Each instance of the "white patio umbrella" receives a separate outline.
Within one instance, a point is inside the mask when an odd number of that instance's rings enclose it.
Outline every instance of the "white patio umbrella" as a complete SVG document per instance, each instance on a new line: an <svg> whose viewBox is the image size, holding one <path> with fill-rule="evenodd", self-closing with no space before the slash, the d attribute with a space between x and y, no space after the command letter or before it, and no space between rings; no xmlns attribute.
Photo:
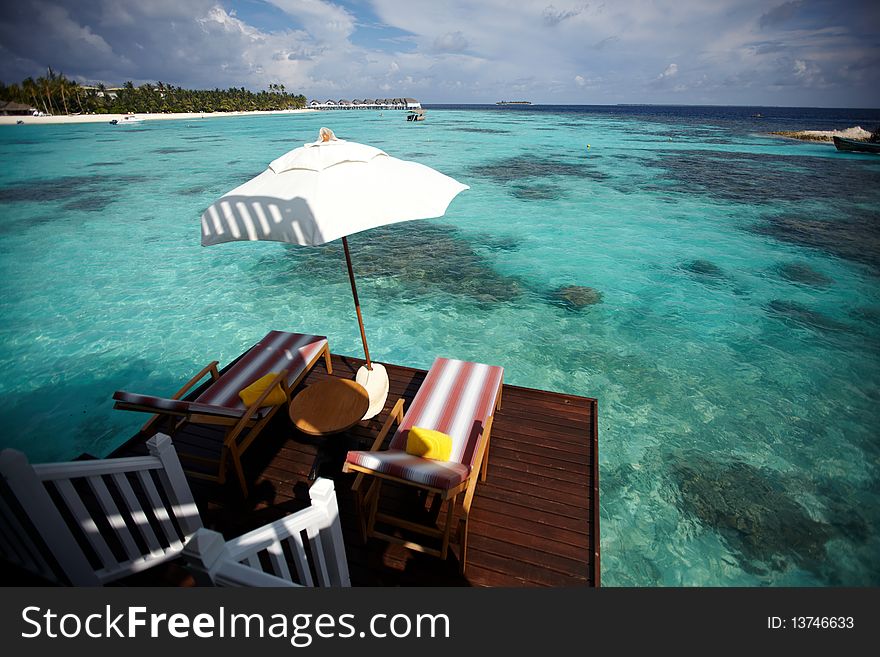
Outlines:
<svg viewBox="0 0 880 657"><path fill-rule="evenodd" d="M375 147L339 139L328 128L321 128L319 140L295 149L274 160L264 172L226 194L208 208L202 216L202 246L208 246L233 241L269 240L309 246L321 245L341 237L367 365L358 370L356 380L370 393L370 407L364 419L374 417L384 406L388 391L388 378L384 366L371 362L346 236L375 227L411 220L442 216L455 196L469 187L425 165L392 157Z"/></svg>

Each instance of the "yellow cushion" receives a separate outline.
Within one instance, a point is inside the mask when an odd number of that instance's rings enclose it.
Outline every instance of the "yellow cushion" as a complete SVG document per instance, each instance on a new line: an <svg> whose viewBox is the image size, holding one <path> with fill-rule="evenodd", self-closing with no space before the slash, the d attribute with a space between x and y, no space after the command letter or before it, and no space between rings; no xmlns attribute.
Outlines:
<svg viewBox="0 0 880 657"><path fill-rule="evenodd" d="M409 431L407 436L406 453L434 460L448 461L450 457L452 448L452 438L448 435L439 431L417 427L412 427Z"/></svg>
<svg viewBox="0 0 880 657"><path fill-rule="evenodd" d="M274 372L266 375L258 379L242 390L240 391L239 395L246 407L250 407L268 387L278 373ZM263 406L274 406L284 404L287 400L286 396L280 385L276 385L274 389L269 393L263 402Z"/></svg>

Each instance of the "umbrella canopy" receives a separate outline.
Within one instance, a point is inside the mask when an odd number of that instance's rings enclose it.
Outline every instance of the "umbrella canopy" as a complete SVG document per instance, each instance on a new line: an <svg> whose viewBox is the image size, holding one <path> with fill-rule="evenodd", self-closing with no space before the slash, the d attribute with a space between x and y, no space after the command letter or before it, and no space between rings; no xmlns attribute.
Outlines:
<svg viewBox="0 0 880 657"><path fill-rule="evenodd" d="M202 216L202 245L207 246L230 241L269 240L304 245L319 245L375 227L404 221L442 216L455 196L469 187L425 165L392 157L380 149L362 144L332 138L325 142L318 141L293 150L273 161L264 172L226 194L208 208Z"/></svg>
<svg viewBox="0 0 880 657"><path fill-rule="evenodd" d="M370 392L371 406L364 418L373 417L383 408L388 390L387 375L382 365L371 363L346 236L376 227L411 220L442 216L455 196L469 187L425 165L392 157L380 149L359 143L337 139L331 130L321 127L319 140L295 149L274 160L264 172L224 195L204 212L201 219L203 247L233 241L275 241L311 246L342 239L367 366L358 372L357 379Z"/></svg>

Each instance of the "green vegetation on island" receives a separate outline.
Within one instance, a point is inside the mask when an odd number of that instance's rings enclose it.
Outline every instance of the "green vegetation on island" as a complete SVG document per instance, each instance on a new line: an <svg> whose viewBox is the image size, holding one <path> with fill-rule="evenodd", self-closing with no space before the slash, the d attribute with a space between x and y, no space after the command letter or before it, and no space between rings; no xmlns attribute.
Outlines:
<svg viewBox="0 0 880 657"><path fill-rule="evenodd" d="M10 101L25 104L46 114L72 114L153 113L258 111L298 109L306 107L305 95L287 93L283 84L270 84L268 89L256 93L243 88L192 90L160 82L143 84L137 87L130 81L119 87L109 87L105 84L83 85L49 68L46 75L36 79L28 78L20 83L6 84L0 81L0 101Z"/></svg>

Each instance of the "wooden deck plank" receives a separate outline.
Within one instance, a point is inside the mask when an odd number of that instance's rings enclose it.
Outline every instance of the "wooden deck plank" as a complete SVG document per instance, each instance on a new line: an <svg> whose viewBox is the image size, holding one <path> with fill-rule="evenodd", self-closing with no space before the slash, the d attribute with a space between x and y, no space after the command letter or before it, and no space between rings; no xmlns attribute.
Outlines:
<svg viewBox="0 0 880 657"><path fill-rule="evenodd" d="M455 555L445 561L372 539L364 546L359 536L356 511L350 488L354 476L341 474L340 465L346 448L368 448L394 402L402 396L408 406L427 372L387 363L390 391L385 410L374 419L358 424L345 434L319 439L301 434L293 428L285 412L279 412L242 458L251 496L242 500L234 480L224 485L190 479L205 524L231 537L302 508L307 504L307 476L319 452L325 456L320 474L335 479L351 577L353 585L408 586L412 585L519 586L597 585L598 497L594 485L597 475L595 399L505 385L501 410L496 413L490 450L488 481L478 483L471 519L467 575L460 576ZM187 426L173 437L180 450L202 455L218 454L220 432L215 428ZM333 354L331 375L319 364L302 383L306 386L331 376L352 378L363 360ZM119 456L143 453L146 436L136 436L112 455ZM389 493L387 503L397 511L411 509L405 491Z"/></svg>

